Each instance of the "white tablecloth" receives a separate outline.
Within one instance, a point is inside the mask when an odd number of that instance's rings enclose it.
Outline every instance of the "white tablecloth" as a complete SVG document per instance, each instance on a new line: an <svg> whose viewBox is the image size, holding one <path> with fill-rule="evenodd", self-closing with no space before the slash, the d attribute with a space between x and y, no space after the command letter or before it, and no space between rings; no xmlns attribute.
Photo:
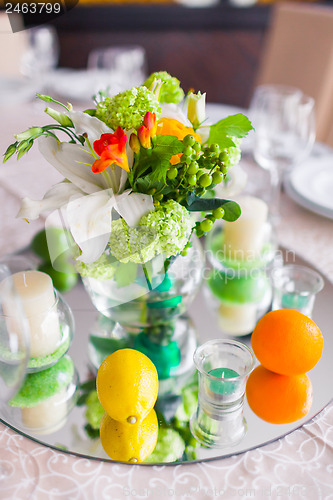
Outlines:
<svg viewBox="0 0 333 500"><path fill-rule="evenodd" d="M36 500L49 499L93 500L135 498L183 498L196 499L269 498L290 499L305 498L310 500L333 498L333 405L330 405L312 421L293 433L269 445L232 457L203 463L157 466L127 465L82 458L48 448L20 435L0 423L0 447L8 449L8 459L14 464L18 454L18 447L27 451L37 460L39 471L39 479L33 495ZM0 167L0 192L1 206L0 229L0 256L26 246L32 237L43 225L43 219L29 223L15 218L22 196L41 197L49 187L61 178L40 156L37 148L33 148L26 158L16 162L15 158ZM285 217L282 222L279 238L281 244L291 249L312 263L333 282L333 221L316 215L298 206L285 196L283 200ZM1 108L0 137L0 149L3 153L15 133L24 130L29 126L40 124L43 106L34 104L11 108L7 107ZM27 498L22 491L29 486L29 478L17 477L18 498ZM0 498L15 498L13 492L6 496L0 486Z"/></svg>

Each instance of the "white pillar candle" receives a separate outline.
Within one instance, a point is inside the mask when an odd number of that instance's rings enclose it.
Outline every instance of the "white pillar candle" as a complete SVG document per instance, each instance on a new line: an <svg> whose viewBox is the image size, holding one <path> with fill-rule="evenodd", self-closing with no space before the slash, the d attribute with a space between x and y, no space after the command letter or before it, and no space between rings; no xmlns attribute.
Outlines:
<svg viewBox="0 0 333 500"><path fill-rule="evenodd" d="M265 224L267 220L268 212L268 206L264 201L258 198L250 196L243 196L236 200L241 208L241 215L238 220L231 222L225 222L224 227L224 253L229 258L240 260L248 260L256 258L260 253L264 244L265 228Z"/></svg>
<svg viewBox="0 0 333 500"><path fill-rule="evenodd" d="M228 334L236 336L241 336L246 335L252 332L256 324L257 314L257 304L252 303L240 304L234 304L225 302L220 304L218 311L218 321L220 328Z"/></svg>
<svg viewBox="0 0 333 500"><path fill-rule="evenodd" d="M53 396L31 408L22 408L21 411L22 422L25 427L33 431L37 434L49 434L54 432L63 427L67 417L68 412L67 403L67 390L66 388Z"/></svg>
<svg viewBox="0 0 333 500"><path fill-rule="evenodd" d="M49 275L38 271L25 271L14 274L9 279L13 280L14 287L21 301L23 309L29 323L30 345L30 357L42 357L53 353L61 343L61 333L52 280ZM7 318L13 328L15 328L15 320L9 321L18 314L13 308L12 304L3 302L4 313L11 318Z"/></svg>

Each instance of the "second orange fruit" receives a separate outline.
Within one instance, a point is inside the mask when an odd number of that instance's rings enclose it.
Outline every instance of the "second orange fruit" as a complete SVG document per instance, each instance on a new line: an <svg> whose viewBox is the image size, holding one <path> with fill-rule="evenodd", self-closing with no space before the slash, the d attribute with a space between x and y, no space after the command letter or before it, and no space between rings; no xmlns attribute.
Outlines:
<svg viewBox="0 0 333 500"><path fill-rule="evenodd" d="M270 423L279 424L284 424L293 422L302 418L309 412L312 402L312 387L311 382L306 374L288 376L275 373L268 370L259 364L251 373L247 382L246 390L246 394L249 406L257 416Z"/></svg>
<svg viewBox="0 0 333 500"><path fill-rule="evenodd" d="M317 363L322 355L323 345L323 337L319 328L313 320L296 310L290 309L280 309L268 313L260 319L255 328L252 335L251 342L254 353L261 364L266 368L276 373L287 375L293 375L302 374L312 369Z"/></svg>

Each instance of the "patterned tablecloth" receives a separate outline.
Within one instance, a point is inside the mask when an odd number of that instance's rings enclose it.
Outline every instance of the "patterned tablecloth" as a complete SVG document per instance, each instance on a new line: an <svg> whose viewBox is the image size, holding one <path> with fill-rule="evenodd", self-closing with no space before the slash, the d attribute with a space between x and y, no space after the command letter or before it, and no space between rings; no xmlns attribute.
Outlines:
<svg viewBox="0 0 333 500"><path fill-rule="evenodd" d="M313 499L333 499L333 405L331 404L313 420L296 431L273 443L233 457L203 463L157 466L142 466L121 464L82 458L48 448L20 435L0 423L0 448L6 448L6 460L11 463L15 475L15 464L25 459L20 450L26 450L34 460L25 464L25 477L18 476L13 490L5 492L0 483L0 498L28 498L27 492L32 491L34 500L50 499L84 500L163 498L216 499L246 498ZM26 159L19 162L12 160L0 168L0 194L1 206L0 229L0 256L26 246L38 229L44 227L42 219L29 224L15 218L22 196L41 197L49 187L60 179L59 175L41 158L36 148L30 151ZM313 264L333 282L333 221L316 215L300 207L284 196L283 201L285 215L281 225L279 240L282 245L293 250ZM36 104L13 108L5 107L0 110L2 118L0 125L0 151L4 151L14 133L41 122L41 106ZM38 483L33 484L38 466Z"/></svg>

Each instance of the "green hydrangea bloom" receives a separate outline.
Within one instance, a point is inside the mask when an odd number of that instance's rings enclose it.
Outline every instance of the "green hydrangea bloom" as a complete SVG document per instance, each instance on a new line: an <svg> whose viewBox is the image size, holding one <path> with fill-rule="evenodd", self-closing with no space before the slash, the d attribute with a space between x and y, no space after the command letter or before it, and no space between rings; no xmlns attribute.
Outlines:
<svg viewBox="0 0 333 500"><path fill-rule="evenodd" d="M235 143L235 147L232 147L226 148L229 154L228 158L225 162L225 164L229 169L237 164L238 164L241 158L241 150L240 146L241 142L241 139L233 137L232 138L233 142Z"/></svg>
<svg viewBox="0 0 333 500"><path fill-rule="evenodd" d="M142 217L140 221L140 226L148 227L154 229L158 236L158 253L163 253L166 259L171 256L176 255L182 251L187 243L191 234L192 229L195 225L195 221L185 207L173 200L170 200L165 203L163 203L154 210Z"/></svg>
<svg viewBox="0 0 333 500"><path fill-rule="evenodd" d="M112 221L111 233L110 240L109 240L111 252L120 262L125 263L131 262L136 263L143 263L152 259L157 252L158 238L154 229L137 227L133 228L129 227L123 219Z"/></svg>
<svg viewBox="0 0 333 500"><path fill-rule="evenodd" d="M125 130L138 129L142 124L143 118L148 111L156 113L157 120L159 118L161 111L161 107L155 95L145 86L138 86L118 94L116 96L108 98L98 104L96 111L96 117L104 122L114 130L119 126Z"/></svg>
<svg viewBox="0 0 333 500"><path fill-rule="evenodd" d="M105 280L112 279L116 271L117 266L117 262L111 262L114 261L112 256L104 253L95 262L91 263L85 263L80 261L76 261L76 270L81 276L94 278L100 280Z"/></svg>
<svg viewBox="0 0 333 500"><path fill-rule="evenodd" d="M130 262L139 263L143 263L147 262L157 255L162 254L166 258L179 253L183 250L189 239L192 229L195 225L195 221L184 207L172 199L167 202L162 204L141 218L138 227L134 228L129 227L122 218L112 222L112 227L110 241L110 245L111 253L121 262L125 263Z"/></svg>
<svg viewBox="0 0 333 500"><path fill-rule="evenodd" d="M168 72L164 71L160 71L151 74L145 82L144 85L148 88L150 88L154 80L161 80L163 83L161 90L160 97L160 103L178 103L183 100L185 94L183 90L180 86L180 81L176 77L172 77Z"/></svg>
<svg viewBox="0 0 333 500"><path fill-rule="evenodd" d="M160 427L156 446L153 452L145 461L145 463L169 463L174 462L182 457L185 450L185 442L177 431L171 428Z"/></svg>
<svg viewBox="0 0 333 500"><path fill-rule="evenodd" d="M97 392L93 390L89 395L86 401L87 409L85 413L85 416L88 422L92 427L94 429L99 429L101 420L103 415L104 415L105 411L98 399Z"/></svg>

